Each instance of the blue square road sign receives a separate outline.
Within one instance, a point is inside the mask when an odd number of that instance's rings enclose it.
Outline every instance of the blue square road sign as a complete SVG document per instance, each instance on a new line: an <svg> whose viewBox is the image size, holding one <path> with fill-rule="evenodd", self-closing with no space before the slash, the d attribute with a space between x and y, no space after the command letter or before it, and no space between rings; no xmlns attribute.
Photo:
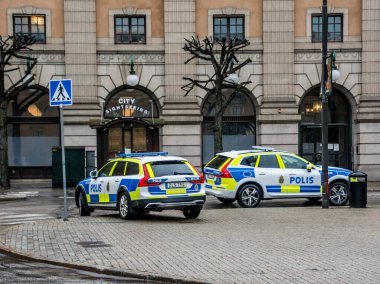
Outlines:
<svg viewBox="0 0 380 284"><path fill-rule="evenodd" d="M49 83L49 90L50 106L71 105L72 105L72 80L70 79L64 79L62 80L51 80Z"/></svg>

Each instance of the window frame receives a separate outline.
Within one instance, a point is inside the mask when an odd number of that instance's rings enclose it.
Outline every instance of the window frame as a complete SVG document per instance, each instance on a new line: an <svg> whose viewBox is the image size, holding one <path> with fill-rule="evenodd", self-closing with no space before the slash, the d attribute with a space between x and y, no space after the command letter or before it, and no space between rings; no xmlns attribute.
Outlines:
<svg viewBox="0 0 380 284"><path fill-rule="evenodd" d="M43 23L44 29L44 33L43 31L44 36L44 40L42 41L38 41L36 40L35 44L46 44L47 38L47 31L46 22L47 18L46 14L39 13L37 14L29 14L16 13L12 14L13 31L13 35L22 34L26 35L24 34L26 33L17 33L15 32L16 28L16 24L15 21L16 17L27 17L28 19L28 33L29 35L33 35L33 33L31 31L32 24L31 23L31 17L35 16L38 17L43 17L44 19L44 25Z"/></svg>
<svg viewBox="0 0 380 284"><path fill-rule="evenodd" d="M323 30L320 32L315 33L313 30L314 25L313 23L313 19L314 17L318 17L322 18L322 14L318 13L312 13L311 16L311 42L314 43L318 43L322 42L322 36ZM332 43L335 42L337 43L345 41L344 40L344 14L342 13L329 13L328 16L328 21L330 17L340 17L341 21L340 25L341 29L340 34L340 40L330 40L328 35L327 41ZM321 34L321 40L315 40L314 34ZM337 32L335 32L335 19L334 21L334 30L333 32L329 32L329 30L328 29L328 34L331 33L335 34L336 36ZM323 28L323 23L319 24L318 22L318 27L320 24L321 28L322 30Z"/></svg>
<svg viewBox="0 0 380 284"><path fill-rule="evenodd" d="M143 44L141 45L147 44L147 19L146 15L125 15L115 14L114 17L114 23L113 21L114 29L114 44ZM132 34L131 23L132 18L138 18L136 19L143 18L144 20L144 41L142 42L136 42L132 41L126 42L118 42L117 39L117 35L121 35L119 34L117 34L116 24L116 20L119 18L127 18L128 20L128 30L129 30L128 34L129 38L133 39L132 38Z"/></svg>
<svg viewBox="0 0 380 284"><path fill-rule="evenodd" d="M216 18L226 18L227 20L227 38L231 38L230 35L230 22L231 18L241 18L242 20L242 33L243 35L242 39L243 41L246 37L245 30L245 15L243 14L232 14L226 15L214 14L212 18L212 33L214 40L218 38L216 38L215 33L215 26L214 22ZM221 40L222 39L217 39L219 40Z"/></svg>

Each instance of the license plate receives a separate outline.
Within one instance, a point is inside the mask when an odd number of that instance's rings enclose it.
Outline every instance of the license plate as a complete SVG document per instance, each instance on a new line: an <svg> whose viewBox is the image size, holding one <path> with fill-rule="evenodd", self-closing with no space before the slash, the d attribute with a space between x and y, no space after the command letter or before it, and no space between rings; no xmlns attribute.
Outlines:
<svg viewBox="0 0 380 284"><path fill-rule="evenodd" d="M166 187L167 189L182 188L186 188L186 182L169 182L171 183L166 183Z"/></svg>
<svg viewBox="0 0 380 284"><path fill-rule="evenodd" d="M215 175L209 174L208 175L207 173L206 178L209 179L213 180L215 177Z"/></svg>

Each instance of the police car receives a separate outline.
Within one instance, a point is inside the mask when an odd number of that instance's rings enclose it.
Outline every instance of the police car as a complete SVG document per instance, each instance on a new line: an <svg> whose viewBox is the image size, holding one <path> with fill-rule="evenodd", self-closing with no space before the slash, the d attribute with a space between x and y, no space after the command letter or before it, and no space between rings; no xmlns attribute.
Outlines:
<svg viewBox="0 0 380 284"><path fill-rule="evenodd" d="M161 211L165 209L173 209L182 210L185 217L193 219L198 217L205 201L205 192L203 176L184 158L172 156L168 156L168 152L155 152L151 153L142 153L122 154L117 158L112 160L107 163L98 171L91 171L90 177L80 182L76 187L75 196L76 203L79 208L79 216L88 216L96 209L107 209L118 210L119 214L122 219L127 219L136 214L141 213L146 213L150 211Z"/></svg>
<svg viewBox="0 0 380 284"><path fill-rule="evenodd" d="M218 198L222 203L233 203L236 199L241 207L256 207L262 199L287 198L307 198L310 200L318 200L322 197L321 176L322 170L320 166L316 166L304 159L292 153L277 150L269 148L256 147L251 150L243 151L233 151L217 154L204 168L206 188L206 194L212 195ZM348 185L348 176L352 171L334 167L328 167L329 187L329 199L331 204L337 206L346 204L349 196Z"/></svg>

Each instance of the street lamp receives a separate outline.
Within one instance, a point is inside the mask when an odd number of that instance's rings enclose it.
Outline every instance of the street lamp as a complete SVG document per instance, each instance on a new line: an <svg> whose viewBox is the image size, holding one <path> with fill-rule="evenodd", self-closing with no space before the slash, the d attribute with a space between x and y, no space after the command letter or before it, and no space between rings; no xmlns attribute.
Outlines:
<svg viewBox="0 0 380 284"><path fill-rule="evenodd" d="M230 73L226 79L226 81L232 84L238 84L239 80L239 78L237 74L235 73ZM230 70L234 69L233 68L234 62L233 58L230 63Z"/></svg>
<svg viewBox="0 0 380 284"><path fill-rule="evenodd" d="M134 70L134 61L133 56L131 59L130 72L128 76L127 77L127 84L131 86L135 86L138 85L139 81L139 78L136 74Z"/></svg>
<svg viewBox="0 0 380 284"><path fill-rule="evenodd" d="M329 161L328 156L328 95L332 93L332 82L338 80L340 76L340 73L337 69L335 65L335 52L332 52L328 58L327 54L327 44L328 40L327 36L328 32L328 21L327 4L327 0L323 0L322 13L322 71L321 90L322 112L322 177L321 175L322 183L322 208L329 208L329 198L328 175L328 165ZM327 59L329 59L328 66L326 62Z"/></svg>

